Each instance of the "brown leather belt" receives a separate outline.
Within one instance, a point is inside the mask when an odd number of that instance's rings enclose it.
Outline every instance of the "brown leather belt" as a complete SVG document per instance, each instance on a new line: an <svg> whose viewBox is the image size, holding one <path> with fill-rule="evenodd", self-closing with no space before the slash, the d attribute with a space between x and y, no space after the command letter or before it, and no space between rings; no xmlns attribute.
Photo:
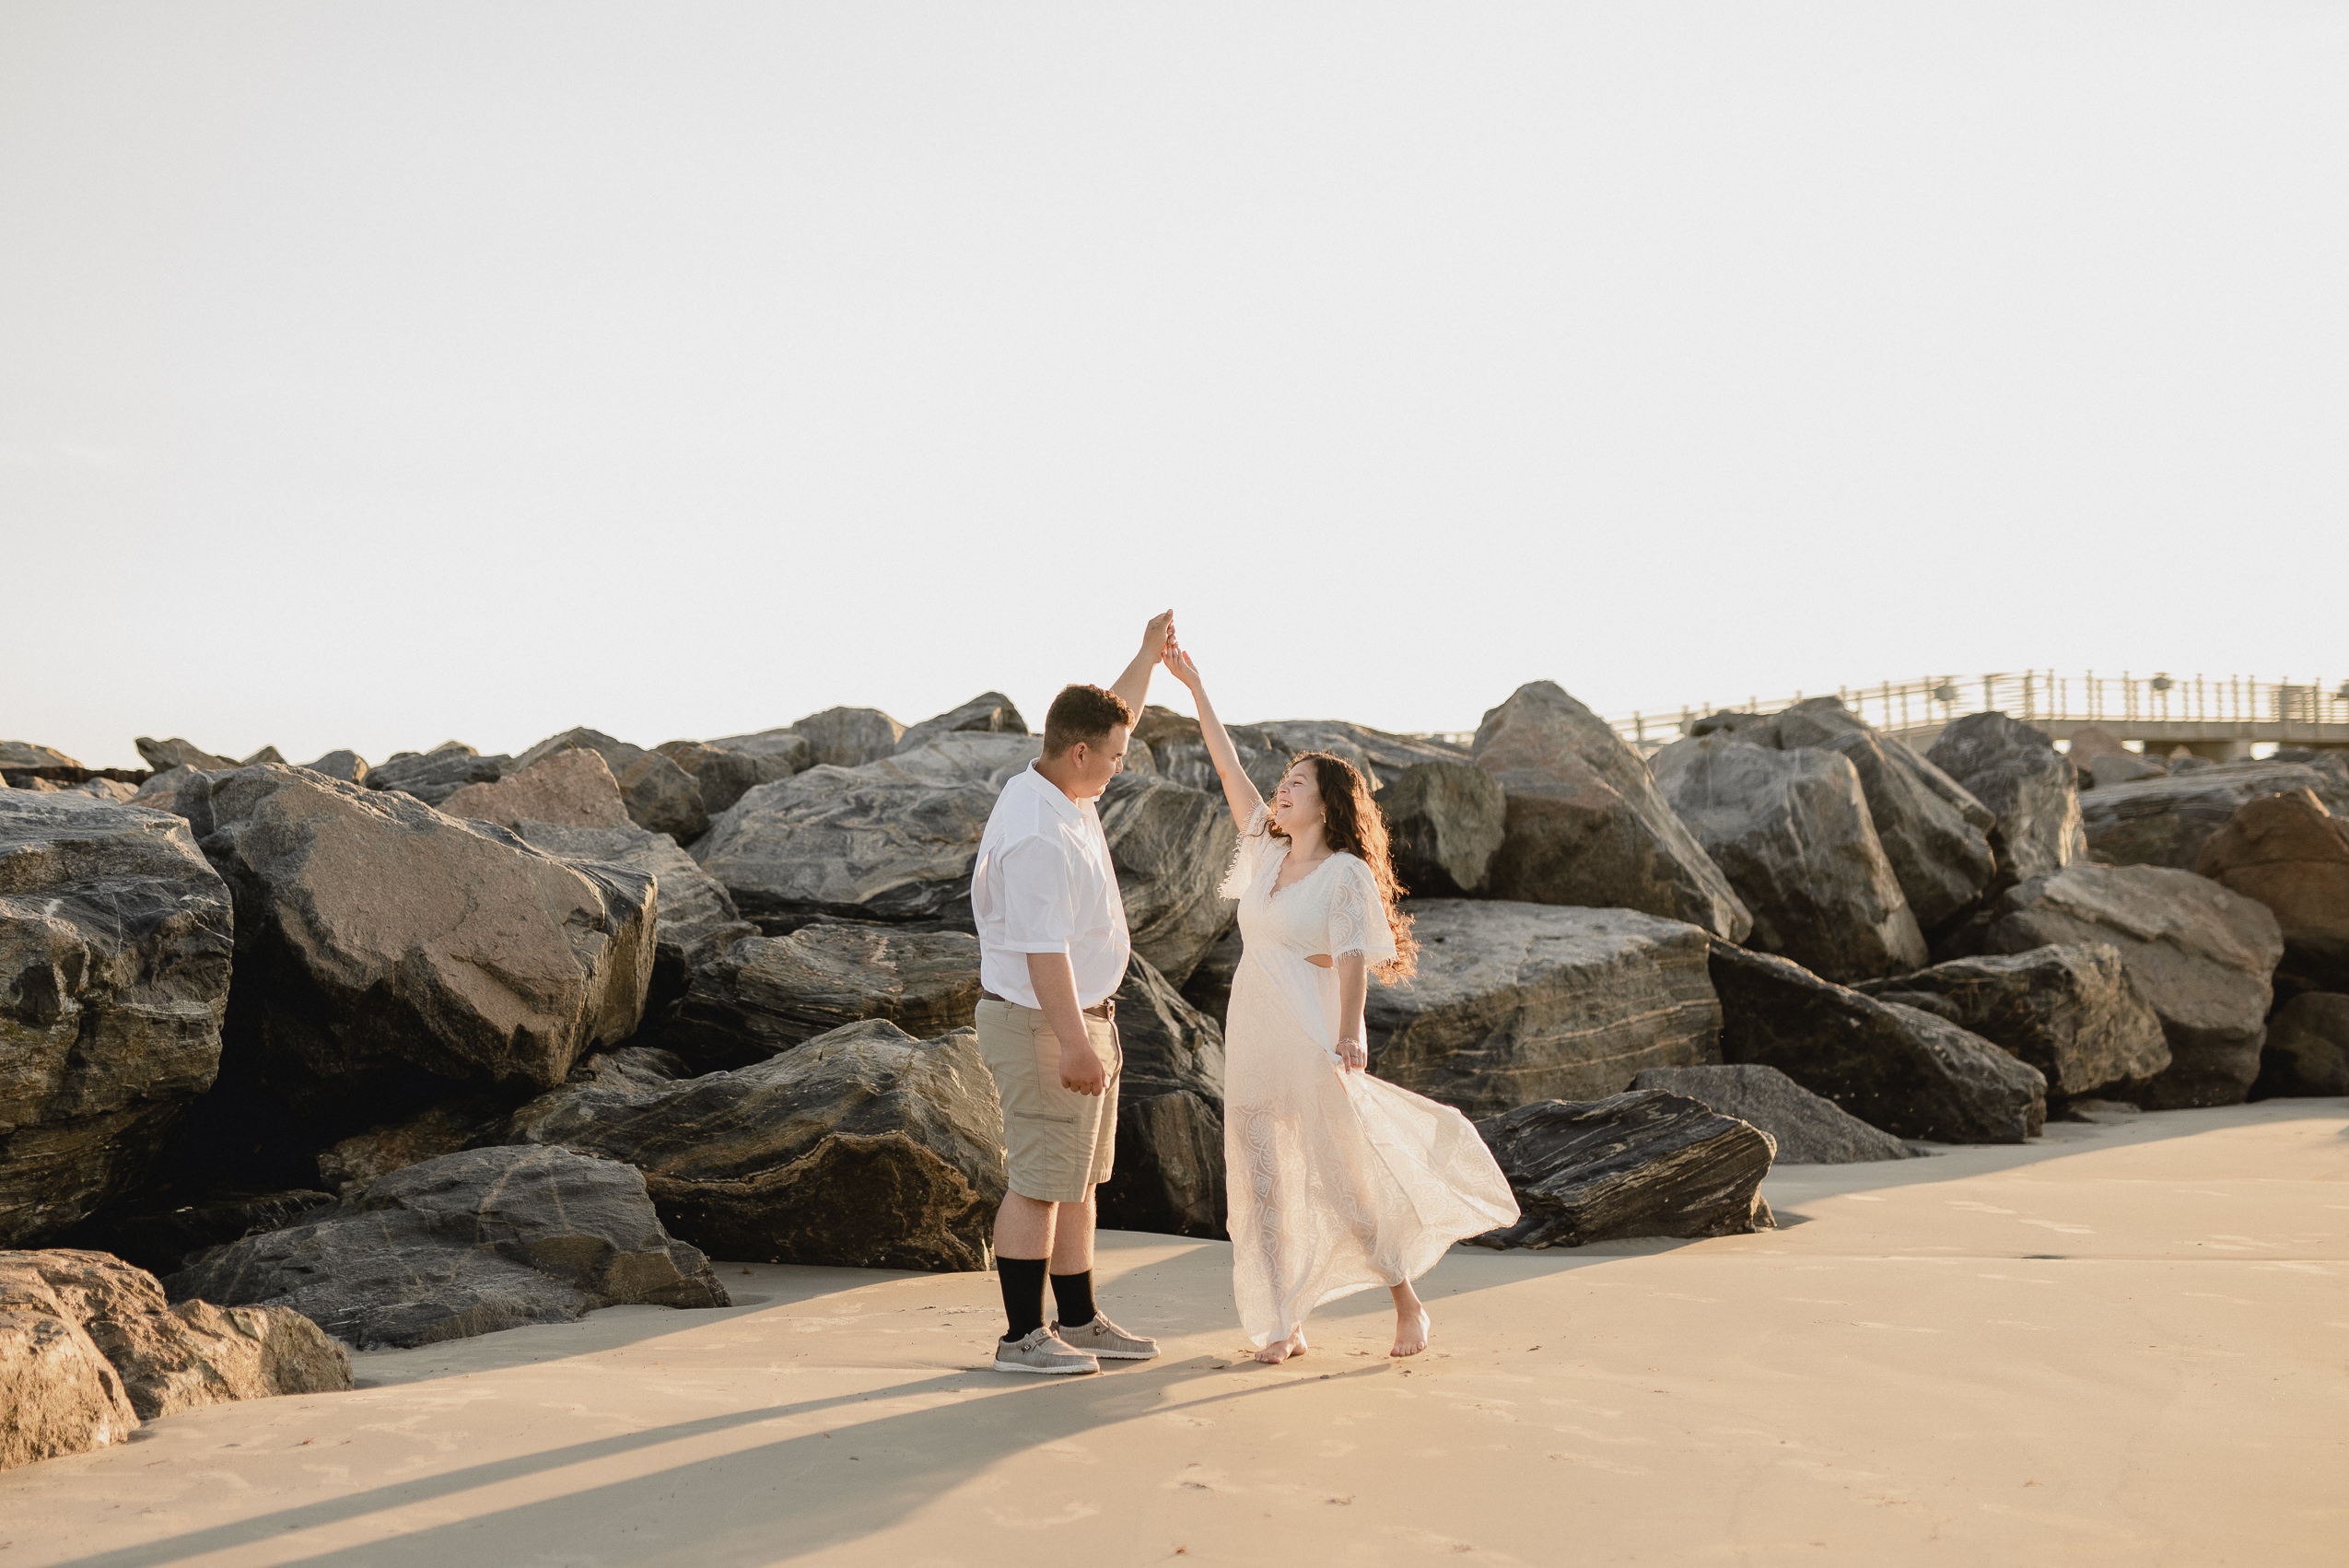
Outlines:
<svg viewBox="0 0 2349 1568"><path fill-rule="evenodd" d="M1113 998L1093 1006L1081 1010L1084 1015L1106 1022L1114 1022L1116 1014L1116 1004ZM1010 1003L1010 999L983 989L980 994L983 1000Z"/></svg>

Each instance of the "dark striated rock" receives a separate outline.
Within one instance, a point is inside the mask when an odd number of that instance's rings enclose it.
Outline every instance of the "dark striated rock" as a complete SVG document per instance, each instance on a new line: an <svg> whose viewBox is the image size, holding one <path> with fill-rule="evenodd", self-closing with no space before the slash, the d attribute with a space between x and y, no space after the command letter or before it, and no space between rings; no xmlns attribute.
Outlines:
<svg viewBox="0 0 2349 1568"><path fill-rule="evenodd" d="M1800 702L1776 715L1758 729L1738 730L1739 739L1764 740L1782 750L1807 748L1837 752L1852 764L1867 802L1871 823L1920 928L1931 935L1973 905L1992 881L1996 864L1988 836L1996 820L1991 811L1939 767L1902 742L1881 733L1844 709L1839 698L1828 696Z"/></svg>
<svg viewBox="0 0 2349 1568"><path fill-rule="evenodd" d="M2328 811L2311 790L2297 790L2248 800L2200 851L2195 870L2237 894L2263 905L2276 917L2285 945L2284 977L2300 988L2349 990L2349 825Z"/></svg>
<svg viewBox="0 0 2349 1568"><path fill-rule="evenodd" d="M788 727L809 741L812 766L855 767L890 756L896 751L906 728L885 713L872 708L837 707L799 720Z"/></svg>
<svg viewBox="0 0 2349 1568"><path fill-rule="evenodd" d="M256 1234L282 1228L336 1200L332 1193L310 1188L261 1192L216 1191L195 1203L101 1214L59 1237L62 1246L111 1254L158 1276L174 1272L197 1253Z"/></svg>
<svg viewBox="0 0 2349 1568"><path fill-rule="evenodd" d="M1374 796L1388 830L1394 873L1406 890L1420 896L1462 896L1481 892L1506 832L1506 798L1502 787L1491 775L1464 760L1418 762L1401 771Z"/></svg>
<svg viewBox="0 0 2349 1568"><path fill-rule="evenodd" d="M348 1352L305 1317L282 1306L218 1306L197 1299L169 1305L155 1275L100 1252L51 1250L0 1255L0 1277L14 1276L15 1290L0 1284L0 1293L31 1295L36 1277L113 1366L137 1418L150 1420L220 1403L259 1398L348 1390L354 1386Z"/></svg>
<svg viewBox="0 0 2349 1568"><path fill-rule="evenodd" d="M48 1240L123 1194L145 1175L187 1106L212 1085L219 1069L233 947L230 894L178 818L81 794L0 792L0 1244Z"/></svg>
<svg viewBox="0 0 2349 1568"><path fill-rule="evenodd" d="M1226 1019L1232 988L1244 950L1244 941L1235 921L1226 930L1183 986L1184 999L1221 1027Z"/></svg>
<svg viewBox="0 0 2349 1568"><path fill-rule="evenodd" d="M158 772L180 766L188 766L205 770L232 769L241 766L236 759L209 753L181 738L159 741L147 737L138 737L134 743L150 768Z"/></svg>
<svg viewBox="0 0 2349 1568"><path fill-rule="evenodd" d="M630 821L616 781L601 755L586 749L568 749L511 770L495 783L467 785L448 795L439 807L449 816L489 822L512 830L527 820L584 827L625 826Z"/></svg>
<svg viewBox="0 0 2349 1568"><path fill-rule="evenodd" d="M1752 918L1751 945L1791 957L1816 972L1839 979L1866 978L1919 967L1928 960L1923 937L1877 837L1852 763L1835 752L1814 749L1782 751L1746 743L1744 733L1674 742L1649 761L1660 794L1729 881Z"/></svg>
<svg viewBox="0 0 2349 1568"><path fill-rule="evenodd" d="M222 1247L164 1281L172 1298L290 1306L354 1349L364 1351L431 1343L530 1324L567 1321L606 1305L729 1305L706 1257L663 1232L639 1172L617 1162L582 1157L560 1149L515 1146L456 1152L395 1171L352 1194L321 1217Z"/></svg>
<svg viewBox="0 0 2349 1568"><path fill-rule="evenodd" d="M1119 1082L1119 1117L1113 1176L1097 1190L1098 1223L1110 1228L1216 1238L1225 1236L1227 1198L1221 1109L1224 1061L1220 1026L1186 1002L1163 976L1137 955L1115 1000L1124 1061Z"/></svg>
<svg viewBox="0 0 2349 1568"><path fill-rule="evenodd" d="M469 784L493 783L514 766L517 760L505 755L480 755L471 746L450 741L427 754L403 754L368 769L362 782L369 790L400 791L436 806Z"/></svg>
<svg viewBox="0 0 2349 1568"><path fill-rule="evenodd" d="M2076 772L2044 732L1994 710L1965 716L1947 726L1926 755L1929 760L1995 815L1989 839L1997 863L1995 888L2051 872L2086 857Z"/></svg>
<svg viewBox="0 0 2349 1568"><path fill-rule="evenodd" d="M1992 952L2020 953L2053 943L2107 942L2117 949L2137 989L2160 1020L2173 1059L2168 1069L2115 1094L2154 1109L2241 1103L2256 1077L2265 1017L2272 1000L2271 977L2284 950L2280 931L2268 909L2192 872L2149 866L2076 865L2011 889L2004 896L1986 940Z"/></svg>
<svg viewBox="0 0 2349 1568"><path fill-rule="evenodd" d="M1507 797L1505 837L1489 874L1488 892L1496 898L1556 905L1623 907L1694 924L1734 942L1746 939L1752 918L1728 883L1662 797L1645 766L1607 723L1551 682L1529 683L1485 717L1473 748L1475 763L1502 784Z"/></svg>
<svg viewBox="0 0 2349 1568"><path fill-rule="evenodd" d="M637 1027L652 967L656 902L651 878L618 866L559 861L490 826L469 827L402 793L372 791L277 765L193 776L173 802L235 896L237 986L229 1008L222 1071L313 1120L320 1143L385 1114L381 1096L425 1072L450 1081L544 1086L562 1082L574 1060L598 1043L624 1039Z"/></svg>
<svg viewBox="0 0 2349 1568"><path fill-rule="evenodd" d="M908 751L929 743L943 734L969 732L1027 735L1030 730L1011 698L999 692L987 692L952 709L906 729L893 751Z"/></svg>
<svg viewBox="0 0 2349 1568"><path fill-rule="evenodd" d="M517 837L539 852L583 866L591 863L622 866L657 880L653 977L648 992L645 1015L650 1017L684 995L693 973L718 961L734 942L755 933L756 927L741 919L727 891L668 836L627 824L613 827L581 827L523 820L516 825Z"/></svg>
<svg viewBox="0 0 2349 1568"><path fill-rule="evenodd" d="M1867 1123L1902 1138L1955 1143L2020 1143L2039 1131L2045 1117L2045 1080L2039 1072L1989 1042L1930 1012L1878 1000L1819 978L1783 958L1751 953L1715 940L1711 952L1712 978L1722 1006L1721 1054L1729 1061L1768 1064Z"/></svg>
<svg viewBox="0 0 2349 1568"><path fill-rule="evenodd" d="M2349 809L2349 792L2336 792L2329 777L2309 768L2256 761L2220 765L2182 776L2100 786L2081 801L2087 844L2101 861L2117 865L2154 865L2193 871L2204 846L2246 803L2262 797L2309 791L2320 801L2336 793L2343 809Z"/></svg>
<svg viewBox="0 0 2349 1568"><path fill-rule="evenodd" d="M1776 1148L1776 1164L1867 1163L1912 1157L1904 1141L1848 1114L1835 1104L1802 1087L1775 1068L1757 1063L1647 1069L1633 1080L1633 1090L1658 1090L1690 1098L1726 1117L1741 1120L1769 1135Z"/></svg>
<svg viewBox="0 0 2349 1568"><path fill-rule="evenodd" d="M1013 735L951 735L911 752L852 768L826 765L750 790L693 848L694 858L726 887L744 916L769 927L815 918L939 922L969 928L969 881L985 825L1004 780L1040 754L1040 742Z"/></svg>
<svg viewBox="0 0 2349 1568"><path fill-rule="evenodd" d="M1216 891L1236 845L1237 831L1221 790L1211 794L1159 778L1121 775L1112 778L1099 803L1099 813L1112 858L1133 949L1178 985L1185 981L1233 919L1232 907Z"/></svg>
<svg viewBox="0 0 2349 1568"><path fill-rule="evenodd" d="M352 1193L395 1171L497 1139L489 1135L501 1129L518 1105L514 1094L494 1090L476 1090L450 1097L404 1119L378 1126L338 1141L316 1156L320 1183L338 1195ZM573 1071L575 1076L609 1059L598 1054Z"/></svg>
<svg viewBox="0 0 2349 1568"><path fill-rule="evenodd" d="M2285 1004L2270 1022L2254 1094L2259 1097L2349 1095L2349 995L2325 992L2304 992Z"/></svg>
<svg viewBox="0 0 2349 1568"><path fill-rule="evenodd" d="M2104 942L2044 946L2016 954L1952 960L1899 978L1873 982L1858 988L1873 996L1914 1006L1938 1000L1954 1021L2040 1071L2051 1097L2074 1098L2154 1075L2168 1068L2171 1054L2158 1016L2140 993L2118 950Z"/></svg>
<svg viewBox="0 0 2349 1568"><path fill-rule="evenodd" d="M745 937L697 971L686 996L649 1036L701 1071L748 1067L845 1025L867 1020L886 1020L920 1039L971 1026L979 997L979 949L976 937L958 931L911 931L875 924L819 922L777 938Z"/></svg>
<svg viewBox="0 0 2349 1568"><path fill-rule="evenodd" d="M541 1097L515 1114L508 1137L570 1149L643 1168L648 1188L672 1229L721 1257L856 1267L975 1271L990 1266L993 1214L1006 1189L999 1105L974 1032L963 1030L921 1042L883 1020L847 1025L751 1067L645 1088L606 1083L570 1086Z"/></svg>
<svg viewBox="0 0 2349 1568"><path fill-rule="evenodd" d="M1699 1237L1753 1233L1775 1224L1759 1190L1774 1153L1768 1135L1678 1094L1642 1089L1588 1103L1540 1100L1476 1124L1508 1179L1524 1215L1515 1225L1470 1239L1478 1246L1539 1248L1642 1236Z"/></svg>
<svg viewBox="0 0 2349 1568"><path fill-rule="evenodd" d="M1413 900L1408 906L1421 949L1418 975L1408 987L1372 986L1366 1006L1371 1067L1380 1076L1477 1117L1543 1098L1595 1097L1618 1091L1643 1068L1714 1061L1721 1014L1707 973L1707 935L1697 928L1629 910L1447 900Z"/></svg>

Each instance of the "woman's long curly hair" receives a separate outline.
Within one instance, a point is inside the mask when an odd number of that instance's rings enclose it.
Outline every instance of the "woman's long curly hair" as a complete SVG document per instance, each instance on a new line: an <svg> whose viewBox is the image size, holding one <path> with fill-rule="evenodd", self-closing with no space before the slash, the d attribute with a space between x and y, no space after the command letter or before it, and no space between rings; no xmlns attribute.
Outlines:
<svg viewBox="0 0 2349 1568"><path fill-rule="evenodd" d="M1403 891L1393 874L1387 830L1368 782L1353 765L1327 752L1306 752L1292 757L1290 766L1311 762L1325 811L1324 836L1333 851L1346 851L1363 860L1373 873L1397 949L1396 958L1373 968L1379 980L1391 984L1408 978L1415 973L1419 946L1411 932L1412 919L1398 907ZM1268 821L1268 830L1277 837L1286 837Z"/></svg>

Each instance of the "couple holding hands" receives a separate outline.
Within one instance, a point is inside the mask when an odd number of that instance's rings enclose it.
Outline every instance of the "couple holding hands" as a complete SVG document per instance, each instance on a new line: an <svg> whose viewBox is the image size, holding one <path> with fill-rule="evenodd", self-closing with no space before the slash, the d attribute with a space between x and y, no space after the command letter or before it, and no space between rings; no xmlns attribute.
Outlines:
<svg viewBox="0 0 2349 1568"><path fill-rule="evenodd" d="M1010 1188L995 1223L994 1242L1009 1328L994 1350L997 1370L1052 1375L1096 1373L1100 1361L1154 1358L1155 1341L1122 1330L1098 1310L1092 1285L1095 1188L1111 1174L1121 1057L1111 996L1124 981L1131 943L1096 802L1123 763L1154 666L1162 664L1187 688L1241 837L1220 893L1237 901L1244 948L1225 1021L1225 1150L1236 1306L1259 1361L1276 1363L1307 1352L1303 1322L1315 1305L1376 1285L1391 1290L1397 1316L1392 1355L1424 1350L1431 1322L1411 1284L1456 1240L1515 1222L1519 1209L1490 1154L1462 1114L1368 1075L1363 1005L1372 977L1392 984L1412 974L1416 954L1370 784L1351 764L1324 752L1298 755L1268 803L1245 771L1167 613L1151 620L1140 650L1112 688L1070 685L1050 704L1040 758L1006 784L992 812L974 870L973 906L983 956L977 1036L1001 1098Z"/></svg>

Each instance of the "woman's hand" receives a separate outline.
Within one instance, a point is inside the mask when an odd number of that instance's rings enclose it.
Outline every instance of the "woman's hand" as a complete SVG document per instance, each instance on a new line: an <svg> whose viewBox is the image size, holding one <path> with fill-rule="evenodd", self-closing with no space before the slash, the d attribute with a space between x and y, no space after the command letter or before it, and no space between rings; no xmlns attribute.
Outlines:
<svg viewBox="0 0 2349 1568"><path fill-rule="evenodd" d="M1161 656L1162 664L1179 682L1195 694L1199 690L1201 676L1190 656L1175 642L1170 639Z"/></svg>
<svg viewBox="0 0 2349 1568"><path fill-rule="evenodd" d="M1367 1066L1367 1050L1365 1043L1360 1039L1349 1036L1338 1041L1336 1049L1341 1070L1350 1071L1365 1071Z"/></svg>

